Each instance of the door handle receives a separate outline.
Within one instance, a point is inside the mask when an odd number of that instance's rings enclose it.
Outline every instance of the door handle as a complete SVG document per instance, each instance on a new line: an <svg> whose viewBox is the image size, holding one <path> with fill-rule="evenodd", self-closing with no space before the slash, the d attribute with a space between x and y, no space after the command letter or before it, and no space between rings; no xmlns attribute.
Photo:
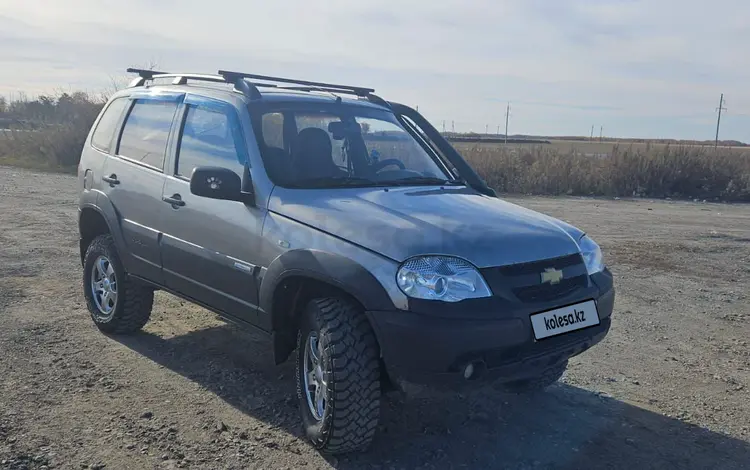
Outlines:
<svg viewBox="0 0 750 470"><path fill-rule="evenodd" d="M185 201L182 200L180 194L174 194L170 197L165 196L161 199L165 202L170 204L175 208L185 206Z"/></svg>
<svg viewBox="0 0 750 470"><path fill-rule="evenodd" d="M112 187L113 187L120 184L120 182L116 174L110 174L112 175L102 177L102 180L107 183Z"/></svg>

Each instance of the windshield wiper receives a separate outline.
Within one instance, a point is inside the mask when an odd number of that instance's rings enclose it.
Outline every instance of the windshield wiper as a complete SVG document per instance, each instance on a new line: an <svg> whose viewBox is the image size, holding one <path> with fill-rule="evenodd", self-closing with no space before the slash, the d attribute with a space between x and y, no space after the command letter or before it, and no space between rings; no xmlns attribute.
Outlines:
<svg viewBox="0 0 750 470"><path fill-rule="evenodd" d="M288 184L287 186L294 188L318 188L354 186L352 187L370 186L377 183L369 179L351 176L323 176L325 177L308 178Z"/></svg>
<svg viewBox="0 0 750 470"><path fill-rule="evenodd" d="M457 179L449 179L424 176L414 176L405 178L393 180L379 181L376 183L379 185L393 185L395 186L410 185L466 185L464 181Z"/></svg>

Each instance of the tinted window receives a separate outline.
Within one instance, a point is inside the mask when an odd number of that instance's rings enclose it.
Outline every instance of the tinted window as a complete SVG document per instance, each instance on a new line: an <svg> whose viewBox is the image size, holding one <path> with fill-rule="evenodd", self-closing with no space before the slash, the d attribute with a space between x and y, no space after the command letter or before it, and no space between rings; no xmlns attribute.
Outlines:
<svg viewBox="0 0 750 470"><path fill-rule="evenodd" d="M176 102L145 100L137 100L125 123L119 145L118 154L144 163L157 168L162 169L170 129L177 106Z"/></svg>
<svg viewBox="0 0 750 470"><path fill-rule="evenodd" d="M224 110L190 105L188 109L180 142L177 169L177 174L188 177L196 166L223 166L231 169L239 163L244 164L245 160L245 154L242 150L241 135L233 115L229 114Z"/></svg>
<svg viewBox="0 0 750 470"><path fill-rule="evenodd" d="M120 117L125 108L128 104L130 100L123 98L118 98L110 103L100 119L92 136L92 145L98 149L108 153L110 152L112 139Z"/></svg>

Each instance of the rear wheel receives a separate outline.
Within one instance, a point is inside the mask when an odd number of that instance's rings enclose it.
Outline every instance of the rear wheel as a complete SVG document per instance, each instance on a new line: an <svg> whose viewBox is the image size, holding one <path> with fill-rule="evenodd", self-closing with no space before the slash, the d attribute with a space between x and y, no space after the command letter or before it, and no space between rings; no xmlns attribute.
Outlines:
<svg viewBox="0 0 750 470"><path fill-rule="evenodd" d="M380 371L378 346L373 332L365 315L350 301L338 298L313 299L307 306L303 315L297 343L297 384L299 405L306 434L315 447L325 453L334 454L365 450L370 444L377 428L380 410Z"/></svg>
<svg viewBox="0 0 750 470"><path fill-rule="evenodd" d="M528 393L541 392L556 382L561 378L567 367L568 361L564 362L544 370L541 374L531 378L502 384L502 388L508 392L521 394Z"/></svg>
<svg viewBox="0 0 750 470"><path fill-rule="evenodd" d="M84 258L83 289L88 309L95 324L103 332L115 334L127 334L140 330L147 322L150 316L153 302L153 289L137 282L128 277L124 270L111 235L102 235L95 238L88 247Z"/></svg>

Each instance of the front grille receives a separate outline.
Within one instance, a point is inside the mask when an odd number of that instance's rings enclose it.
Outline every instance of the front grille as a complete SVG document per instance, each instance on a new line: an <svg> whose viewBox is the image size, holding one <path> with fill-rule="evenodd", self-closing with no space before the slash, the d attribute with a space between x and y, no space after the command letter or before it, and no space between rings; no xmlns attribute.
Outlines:
<svg viewBox="0 0 750 470"><path fill-rule="evenodd" d="M588 286L588 275L581 255L577 253L557 258L482 269L482 273L495 295L508 298L515 298L525 303L549 302L566 297ZM541 274L546 270L551 268L563 271L563 279L557 284L542 283Z"/></svg>
<svg viewBox="0 0 750 470"><path fill-rule="evenodd" d="M575 277L568 279L564 279L557 284L553 285L548 283L540 284L517 288L512 290L518 299L525 302L539 302L550 301L567 296L579 289L587 287L587 277L584 275Z"/></svg>
<svg viewBox="0 0 750 470"><path fill-rule="evenodd" d="M514 276L538 274L548 268L554 268L559 270L578 265L583 263L582 256L578 253L574 254L545 260L501 266L493 269L495 269L504 276Z"/></svg>

